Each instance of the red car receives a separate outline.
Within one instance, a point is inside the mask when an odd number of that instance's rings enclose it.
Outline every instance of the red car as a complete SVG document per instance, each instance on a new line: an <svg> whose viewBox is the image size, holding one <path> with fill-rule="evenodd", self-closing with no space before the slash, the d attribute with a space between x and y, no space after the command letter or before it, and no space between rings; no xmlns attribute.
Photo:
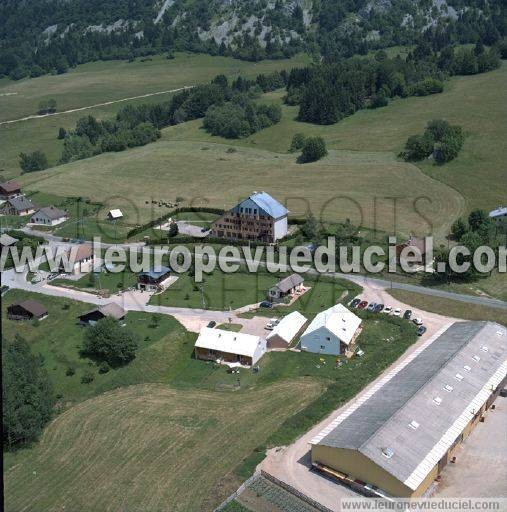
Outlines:
<svg viewBox="0 0 507 512"><path fill-rule="evenodd" d="M368 302L366 301L361 301L358 306L359 309L365 309L368 304Z"/></svg>

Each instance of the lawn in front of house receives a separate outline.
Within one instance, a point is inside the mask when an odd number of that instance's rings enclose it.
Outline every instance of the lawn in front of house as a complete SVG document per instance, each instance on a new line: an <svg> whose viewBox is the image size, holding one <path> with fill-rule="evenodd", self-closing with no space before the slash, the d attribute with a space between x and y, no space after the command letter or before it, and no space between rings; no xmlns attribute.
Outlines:
<svg viewBox="0 0 507 512"><path fill-rule="evenodd" d="M154 315L140 312L128 312L126 316L126 329L131 329L138 334L140 343L136 358L130 364L101 375L98 371L98 365L86 357L81 356L80 351L84 334L86 328L77 324L78 316L95 308L93 305L67 299L17 290L10 290L2 299L2 316L3 336L11 339L17 334L23 337L31 344L33 352L44 356L45 364L61 406L66 408L70 405L113 388L144 382L159 382L167 380L167 360L160 355L170 339L174 344L179 339L183 345L193 346L195 335L186 331L174 318L166 315L157 315L157 322L153 321ZM34 299L42 303L49 311L47 318L37 322L21 322L7 319L6 310L11 303L29 298ZM94 378L91 383L85 384L80 381L86 372L91 372Z"/></svg>

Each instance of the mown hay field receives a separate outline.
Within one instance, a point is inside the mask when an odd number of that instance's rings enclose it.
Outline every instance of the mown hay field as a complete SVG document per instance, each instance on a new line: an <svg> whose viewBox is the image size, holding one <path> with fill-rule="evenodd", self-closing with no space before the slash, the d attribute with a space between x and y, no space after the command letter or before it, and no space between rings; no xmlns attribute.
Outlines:
<svg viewBox="0 0 507 512"><path fill-rule="evenodd" d="M239 485L233 469L289 417L316 398L323 388L313 380L301 379L297 381L286 381L242 393L217 393L189 390L175 390L157 384L132 386L106 393L77 405L56 418L45 431L40 443L33 448L19 452L8 460L4 476L6 512L19 512L23 510L90 512L98 510L140 512L210 510Z"/></svg>

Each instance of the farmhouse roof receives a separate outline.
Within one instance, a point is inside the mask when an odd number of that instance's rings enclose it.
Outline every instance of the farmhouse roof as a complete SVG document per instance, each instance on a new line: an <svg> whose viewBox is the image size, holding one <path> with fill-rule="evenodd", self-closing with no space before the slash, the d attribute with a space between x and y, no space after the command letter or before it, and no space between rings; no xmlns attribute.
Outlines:
<svg viewBox="0 0 507 512"><path fill-rule="evenodd" d="M27 299L27 300L13 304L13 305L21 308L30 313L34 316L40 317L41 316L47 315L48 311L40 302L32 299Z"/></svg>
<svg viewBox="0 0 507 512"><path fill-rule="evenodd" d="M257 336L214 328L203 327L195 344L195 347L202 348L249 357L253 357L258 346L262 344L261 338Z"/></svg>
<svg viewBox="0 0 507 512"><path fill-rule="evenodd" d="M117 320L119 320L125 316L125 311L122 307L115 303L111 303L104 305L89 311L79 316L82 317L94 312L97 311L101 313L105 316L114 318Z"/></svg>
<svg viewBox="0 0 507 512"><path fill-rule="evenodd" d="M341 341L347 345L351 342L362 320L340 303L330 308L317 314L303 334L303 336L313 332L319 328L324 327L333 334L338 337Z"/></svg>
<svg viewBox="0 0 507 512"><path fill-rule="evenodd" d="M66 216L66 212L60 209L53 206L46 206L48 207L43 207L39 209L37 213L45 215L50 219L53 220L61 219L59 218Z"/></svg>
<svg viewBox="0 0 507 512"><path fill-rule="evenodd" d="M499 207L490 212L489 215L490 218L494 218L498 217L507 216L507 207Z"/></svg>
<svg viewBox="0 0 507 512"><path fill-rule="evenodd" d="M6 247L13 245L19 241L15 238L5 233L0 236L0 245Z"/></svg>
<svg viewBox="0 0 507 512"><path fill-rule="evenodd" d="M330 447L357 450L413 490L417 488L454 442L506 375L507 371L506 347L507 331L505 327L491 322L457 322L429 340L406 358L404 362L375 385L368 393L352 404L310 442Z"/></svg>
<svg viewBox="0 0 507 512"><path fill-rule="evenodd" d="M279 337L286 342L290 343L305 324L309 320L296 310L283 318L274 328L271 332L266 339L268 340L275 336Z"/></svg>
<svg viewBox="0 0 507 512"><path fill-rule="evenodd" d="M269 215L275 219L282 217L288 214L288 210L279 202L266 192L256 192L248 197Z"/></svg>
<svg viewBox="0 0 507 512"><path fill-rule="evenodd" d="M149 277L153 279L157 279L162 276L170 272L171 270L169 267L161 265L160 267L150 269L150 270L139 273L139 276L145 276Z"/></svg>
<svg viewBox="0 0 507 512"><path fill-rule="evenodd" d="M80 245L77 247L76 256L74 262L77 263L92 257L93 255L93 250L92 246L88 245ZM68 254L69 260L72 254L72 249L69 249Z"/></svg>
<svg viewBox="0 0 507 512"><path fill-rule="evenodd" d="M109 211L108 215L112 218L114 219L123 217L123 214L121 210L119 209L113 209Z"/></svg>
<svg viewBox="0 0 507 512"><path fill-rule="evenodd" d="M283 293L285 293L296 286L304 282L303 277L295 273L279 281L275 286L277 288Z"/></svg>
<svg viewBox="0 0 507 512"><path fill-rule="evenodd" d="M19 183L13 180L12 181L8 181L6 182L0 183L0 190L1 190L6 193L10 193L18 191L22 188L21 187Z"/></svg>
<svg viewBox="0 0 507 512"><path fill-rule="evenodd" d="M15 210L20 211L34 209L35 207L31 200L27 198L24 196L19 196L12 198L7 200L7 201Z"/></svg>

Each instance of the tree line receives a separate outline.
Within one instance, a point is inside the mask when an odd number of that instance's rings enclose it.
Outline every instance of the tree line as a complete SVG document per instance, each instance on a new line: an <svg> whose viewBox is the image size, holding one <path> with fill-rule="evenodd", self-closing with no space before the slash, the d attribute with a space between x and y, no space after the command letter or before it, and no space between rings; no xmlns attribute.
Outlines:
<svg viewBox="0 0 507 512"><path fill-rule="evenodd" d="M121 108L113 119L100 120L90 115L78 119L74 129L69 131L60 127L57 137L63 140L63 148L59 163L65 163L86 158L106 152L117 152L154 142L160 138L162 128L207 116L205 122L205 127L211 133L231 138L244 137L280 121L281 111L279 106L258 105L253 101L260 93L273 90L286 84L288 77L287 72L275 72L268 74L260 74L254 79L246 79L240 76L231 82L223 75L217 75L211 82L178 92L165 102L134 105L127 105ZM31 153L20 153L19 158L20 166L25 173L46 169L48 164L45 154L39 150Z"/></svg>
<svg viewBox="0 0 507 512"><path fill-rule="evenodd" d="M426 15L432 7L425 1L392 0L382 7L370 6L363 0L322 0L312 3L310 12L312 23L306 26L303 10L299 4L279 0L275 2L238 0L227 3L216 0L179 0L170 5L158 23L154 23L155 12L161 5L153 0L74 0L68 3L57 0L35 0L28 2L6 0L0 4L0 41L2 49L0 56L0 74L17 80L28 76L35 77L47 73L63 73L79 64L100 60L129 60L167 52L170 58L176 50L228 56L250 61L287 58L303 50L330 63L387 47L425 42L438 52L446 46L480 42L487 46L505 47L506 25L506 3L502 0L456 0L452 3L460 13L456 18L437 14L428 26ZM213 21L230 19L232 12L238 22L238 33L217 43L213 38L202 39L198 34L210 28ZM251 30L239 30L252 17L257 18ZM111 25L121 21L113 30L101 29L101 25Z"/></svg>
<svg viewBox="0 0 507 512"><path fill-rule="evenodd" d="M419 45L404 58L399 55L390 59L384 51L378 51L373 58L354 57L338 63L292 69L288 77L286 103L299 106L298 120L320 124L333 124L359 110L370 106L377 107L387 105L389 97L423 96L443 92L444 80L449 76L456 74L468 74L484 72L497 68L500 64L500 55L496 49L485 49L480 43L473 49L446 47L436 53L427 42Z"/></svg>

